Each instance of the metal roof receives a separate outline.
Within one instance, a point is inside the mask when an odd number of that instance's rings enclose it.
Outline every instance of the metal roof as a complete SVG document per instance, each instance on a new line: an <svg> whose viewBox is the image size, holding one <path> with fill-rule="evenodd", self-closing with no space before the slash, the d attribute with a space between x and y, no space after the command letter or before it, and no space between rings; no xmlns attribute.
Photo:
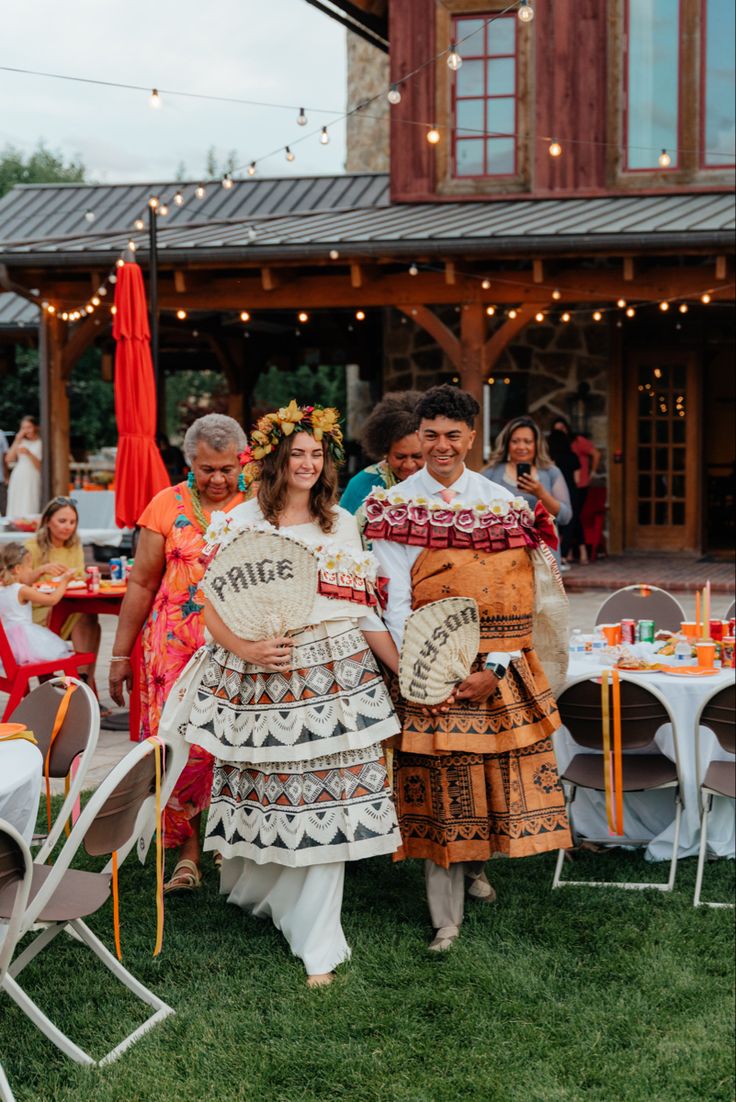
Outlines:
<svg viewBox="0 0 736 1102"><path fill-rule="evenodd" d="M388 203L388 175L366 173L346 175L235 180L231 189L223 188L219 182L204 183L205 195L201 200L195 197L196 181L186 182L156 181L149 183L116 185L98 184L75 184L17 185L0 200L0 242L7 243L44 237L85 236L107 231L130 232L135 220L145 216L148 197L156 194L169 205L166 226L290 214L323 210L375 208ZM172 198L180 190L185 200L182 206L175 205ZM91 222L84 217L88 211L95 215Z"/></svg>
<svg viewBox="0 0 736 1102"><path fill-rule="evenodd" d="M10 293L0 293L0 330L30 328L36 328L39 323L40 308L36 305L19 295Z"/></svg>
<svg viewBox="0 0 736 1102"><path fill-rule="evenodd" d="M385 194L385 177L345 177L343 197L358 189L366 202L364 206L300 209L298 213L266 210L277 206L273 193L269 202L239 200L240 217L232 221L184 219L184 207L159 224L159 254L173 263L194 255L201 261L227 262L326 257L333 247L344 256L475 255L588 252L685 248L732 249L736 223L733 192L716 192L591 198L389 204ZM80 231L78 213L85 205L77 201L77 232L65 237L36 237L4 245L0 239L0 260L12 264L36 262L60 266L110 262L131 238L137 241L140 259L145 262L148 233L125 230L113 233L100 232L98 221ZM301 196L316 200L317 180L287 182L307 184ZM336 179L322 192L323 198L338 191ZM139 197L151 193L141 186Z"/></svg>

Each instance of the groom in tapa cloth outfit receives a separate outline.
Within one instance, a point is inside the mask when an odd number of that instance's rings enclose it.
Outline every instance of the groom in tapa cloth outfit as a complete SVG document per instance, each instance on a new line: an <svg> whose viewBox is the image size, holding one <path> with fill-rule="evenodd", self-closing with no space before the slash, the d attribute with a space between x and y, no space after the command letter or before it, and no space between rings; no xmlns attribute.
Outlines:
<svg viewBox="0 0 736 1102"><path fill-rule="evenodd" d="M475 597L480 611L481 645L472 672L456 689L446 705L430 710L404 700L401 705L402 733L396 739L394 787L403 845L394 858L424 857L428 907L436 933L429 949L447 950L459 934L464 912L465 881L471 896L491 903L496 895L484 872L484 863L495 853L518 857L572 846L551 738L560 721L556 704L533 646L534 568L530 553L544 540L556 547L556 534L548 513L539 505L534 517L506 489L467 469L464 461L475 439L474 423L480 407L470 394L445 384L429 390L418 403L419 435L426 466L386 495L371 496L366 503L368 522L365 533L389 583L385 621L399 648L409 612L432 601L455 596ZM404 499L392 505L392 494Z"/></svg>

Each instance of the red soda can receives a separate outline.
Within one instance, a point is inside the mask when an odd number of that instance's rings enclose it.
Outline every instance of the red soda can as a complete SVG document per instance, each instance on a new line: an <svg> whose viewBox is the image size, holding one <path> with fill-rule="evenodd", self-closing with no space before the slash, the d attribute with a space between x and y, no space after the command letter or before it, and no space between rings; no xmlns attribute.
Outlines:
<svg viewBox="0 0 736 1102"><path fill-rule="evenodd" d="M100 593L100 573L99 568L95 566L92 566L85 569L88 575L88 589L90 593Z"/></svg>
<svg viewBox="0 0 736 1102"><path fill-rule="evenodd" d="M709 622L709 635L710 639L720 642L723 637L723 622L719 619L711 619Z"/></svg>
<svg viewBox="0 0 736 1102"><path fill-rule="evenodd" d="M736 617L731 617L728 622L728 635L732 637L736 635Z"/></svg>
<svg viewBox="0 0 736 1102"><path fill-rule="evenodd" d="M636 641L636 621L633 619L621 619L621 641L625 644L634 644Z"/></svg>

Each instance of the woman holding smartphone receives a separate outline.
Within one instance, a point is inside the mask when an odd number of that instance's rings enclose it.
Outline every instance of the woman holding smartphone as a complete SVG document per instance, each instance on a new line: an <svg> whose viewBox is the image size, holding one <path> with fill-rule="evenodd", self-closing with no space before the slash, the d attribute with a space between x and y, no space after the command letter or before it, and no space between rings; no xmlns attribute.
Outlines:
<svg viewBox="0 0 736 1102"><path fill-rule="evenodd" d="M532 508L540 501L554 518L559 528L572 520L572 508L568 489L563 474L550 458L545 439L536 423L529 417L518 417L507 423L498 436L488 466L482 473L490 480L525 498ZM555 555L561 567L559 551L555 551Z"/></svg>

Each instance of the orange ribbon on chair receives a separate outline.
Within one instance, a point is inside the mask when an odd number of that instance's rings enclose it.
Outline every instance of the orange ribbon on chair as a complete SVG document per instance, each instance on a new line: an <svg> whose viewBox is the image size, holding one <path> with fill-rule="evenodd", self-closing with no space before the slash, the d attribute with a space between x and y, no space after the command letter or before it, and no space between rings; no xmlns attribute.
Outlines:
<svg viewBox="0 0 736 1102"><path fill-rule="evenodd" d="M623 778L620 679L618 669L604 670L601 677L601 704L605 803L608 828L610 835L622 835L624 831L623 804ZM613 693L613 747L611 747L611 717L609 695L609 673L611 674Z"/></svg>
<svg viewBox="0 0 736 1102"><path fill-rule="evenodd" d="M52 748L57 737L62 728L67 715L72 694L77 689L78 685L67 680L64 695L59 705L54 721L50 739L44 763L44 772L46 792L47 830L51 831L51 802L50 779L50 763Z"/></svg>
<svg viewBox="0 0 736 1102"><path fill-rule="evenodd" d="M32 731L25 729L25 730L7 735L0 734L0 742L3 743L18 740L26 741L34 745L38 745L37 741Z"/></svg>
<svg viewBox="0 0 736 1102"><path fill-rule="evenodd" d="M163 743L158 736L152 736L145 740L154 744L155 776L156 869L156 908L157 912L156 939L153 956L158 956L162 950L164 923L164 852L162 830L161 783L162 777L162 757ZM117 960L122 961L120 933L118 869L117 849L112 854L111 884L112 892L114 937Z"/></svg>

